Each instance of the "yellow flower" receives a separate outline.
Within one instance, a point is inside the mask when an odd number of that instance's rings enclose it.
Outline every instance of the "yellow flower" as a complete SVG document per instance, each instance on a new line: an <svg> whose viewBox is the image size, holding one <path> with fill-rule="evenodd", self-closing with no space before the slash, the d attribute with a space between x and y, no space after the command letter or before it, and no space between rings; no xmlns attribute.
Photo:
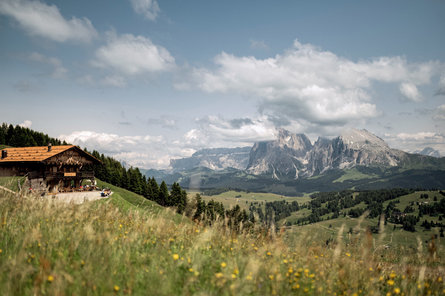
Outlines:
<svg viewBox="0 0 445 296"><path fill-rule="evenodd" d="M370 266L369 271L373 271L373 268L371 267Z"/></svg>
<svg viewBox="0 0 445 296"><path fill-rule="evenodd" d="M349 257L352 255L348 252L346 252L345 255Z"/></svg>
<svg viewBox="0 0 445 296"><path fill-rule="evenodd" d="M115 285L114 286L114 291L118 292L120 290L119 286Z"/></svg>
<svg viewBox="0 0 445 296"><path fill-rule="evenodd" d="M222 278L223 276L223 274L221 273L216 273L215 276L217 278Z"/></svg>
<svg viewBox="0 0 445 296"><path fill-rule="evenodd" d="M394 280L389 280L388 279L387 284L391 286L394 285Z"/></svg>
<svg viewBox="0 0 445 296"><path fill-rule="evenodd" d="M234 279L236 278L236 274L232 274L231 276L233 280Z"/></svg>
<svg viewBox="0 0 445 296"><path fill-rule="evenodd" d="M268 251L266 254L267 256L271 256L272 255L271 252Z"/></svg>
<svg viewBox="0 0 445 296"><path fill-rule="evenodd" d="M0 255L2 253L2 249L0 249Z"/></svg>
<svg viewBox="0 0 445 296"><path fill-rule="evenodd" d="M54 277L51 275L50 275L47 277L47 281L51 283L52 281L53 283Z"/></svg>
<svg viewBox="0 0 445 296"><path fill-rule="evenodd" d="M392 279L396 277L396 274L393 272L391 272L390 277Z"/></svg>
<svg viewBox="0 0 445 296"><path fill-rule="evenodd" d="M194 272L193 268L189 268L189 272Z"/></svg>
<svg viewBox="0 0 445 296"><path fill-rule="evenodd" d="M172 256L175 261L179 259L179 255L177 254L173 254Z"/></svg>
<svg viewBox="0 0 445 296"><path fill-rule="evenodd" d="M221 265L222 268L224 268L228 265L224 262L222 262Z"/></svg>
<svg viewBox="0 0 445 296"><path fill-rule="evenodd" d="M400 288L395 288L394 291L395 294L399 294L400 292Z"/></svg>
<svg viewBox="0 0 445 296"><path fill-rule="evenodd" d="M269 275L270 280L273 280L274 278L274 276L273 275Z"/></svg>

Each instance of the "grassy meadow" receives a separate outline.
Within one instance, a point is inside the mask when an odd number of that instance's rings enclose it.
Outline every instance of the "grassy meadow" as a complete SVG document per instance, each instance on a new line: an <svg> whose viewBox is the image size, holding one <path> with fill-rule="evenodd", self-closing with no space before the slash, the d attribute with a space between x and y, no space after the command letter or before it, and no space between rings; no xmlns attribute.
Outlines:
<svg viewBox="0 0 445 296"><path fill-rule="evenodd" d="M347 235L348 226L341 226L332 234L334 238L328 245L322 242L314 229L302 227L274 233L260 228L238 234L230 232L222 222L205 227L128 191L100 183L113 189L113 195L106 199L77 205L64 203L33 196L17 196L0 191L0 295L445 295L443 280L445 269L442 244L418 242L417 248L385 247L385 231L374 237L366 232L358 220L352 235Z"/></svg>

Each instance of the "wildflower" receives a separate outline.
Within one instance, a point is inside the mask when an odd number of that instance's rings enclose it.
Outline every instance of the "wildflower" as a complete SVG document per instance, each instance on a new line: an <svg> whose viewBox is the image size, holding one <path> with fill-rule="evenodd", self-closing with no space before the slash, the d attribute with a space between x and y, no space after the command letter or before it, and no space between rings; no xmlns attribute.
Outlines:
<svg viewBox="0 0 445 296"><path fill-rule="evenodd" d="M114 291L117 292L120 290L119 286L115 285L114 286Z"/></svg>
<svg viewBox="0 0 445 296"><path fill-rule="evenodd" d="M194 274L194 276L197 276L195 277L199 276L199 272L197 271L195 271Z"/></svg>
<svg viewBox="0 0 445 296"><path fill-rule="evenodd" d="M349 257L352 255L348 252L346 252L345 255Z"/></svg>
<svg viewBox="0 0 445 296"><path fill-rule="evenodd" d="M2 253L2 249L0 249L0 255Z"/></svg>
<svg viewBox="0 0 445 296"><path fill-rule="evenodd" d="M295 289L299 289L300 287L300 285L298 284L296 284L291 288Z"/></svg>
<svg viewBox="0 0 445 296"><path fill-rule="evenodd" d="M289 263L288 262L288 260L284 259L283 262L285 264Z"/></svg>
<svg viewBox="0 0 445 296"><path fill-rule="evenodd" d="M392 279L394 279L396 276L397 275L393 272L391 272L390 277Z"/></svg>
<svg viewBox="0 0 445 296"><path fill-rule="evenodd" d="M440 277L436 280L439 282L442 282L443 278L442 280L442 277ZM0 252L1 254L1 250L0 248Z"/></svg>
<svg viewBox="0 0 445 296"><path fill-rule="evenodd" d="M272 255L271 252L268 251L266 254L267 256L271 256Z"/></svg>
<svg viewBox="0 0 445 296"><path fill-rule="evenodd" d="M400 288L395 288L394 291L395 294L399 294L400 292Z"/></svg>
<svg viewBox="0 0 445 296"><path fill-rule="evenodd" d="M179 255L177 254L173 254L172 256L175 261L179 259Z"/></svg>
<svg viewBox="0 0 445 296"><path fill-rule="evenodd" d="M199 229L196 229L195 232L198 233L200 232Z"/></svg>
<svg viewBox="0 0 445 296"><path fill-rule="evenodd" d="M249 281L253 279L251 274L249 273L250 274L246 276L246 280L247 280Z"/></svg>
<svg viewBox="0 0 445 296"><path fill-rule="evenodd" d="M391 279L387 281L387 284L391 286L394 285L394 280Z"/></svg>
<svg viewBox="0 0 445 296"><path fill-rule="evenodd" d="M217 278L222 278L223 276L224 275L220 272L218 273L216 273L215 276Z"/></svg>
<svg viewBox="0 0 445 296"><path fill-rule="evenodd" d="M370 266L369 271L373 271L373 268L371 267Z"/></svg>
<svg viewBox="0 0 445 296"><path fill-rule="evenodd" d="M222 262L221 265L222 268L224 268L228 265L224 262Z"/></svg>
<svg viewBox="0 0 445 296"><path fill-rule="evenodd" d="M269 275L270 280L273 280L274 279L274 275Z"/></svg>
<svg viewBox="0 0 445 296"><path fill-rule="evenodd" d="M232 274L231 276L233 280L234 279L236 278L236 274Z"/></svg>
<svg viewBox="0 0 445 296"><path fill-rule="evenodd" d="M50 275L47 277L47 281L51 283L52 281L53 283L54 277L51 275Z"/></svg>
<svg viewBox="0 0 445 296"><path fill-rule="evenodd" d="M194 272L193 268L189 268L189 272Z"/></svg>

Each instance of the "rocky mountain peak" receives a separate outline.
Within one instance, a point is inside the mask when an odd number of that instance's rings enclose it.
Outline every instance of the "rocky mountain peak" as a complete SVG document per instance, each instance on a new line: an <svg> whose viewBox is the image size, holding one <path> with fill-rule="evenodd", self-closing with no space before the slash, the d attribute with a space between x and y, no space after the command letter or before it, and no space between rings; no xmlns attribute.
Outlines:
<svg viewBox="0 0 445 296"><path fill-rule="evenodd" d="M340 137L343 141L344 144L353 149L362 149L366 147L366 146L370 147L371 146L385 148L390 148L382 139L371 133L365 129L360 130L352 128L343 132Z"/></svg>
<svg viewBox="0 0 445 296"><path fill-rule="evenodd" d="M312 148L312 144L311 142L305 134L294 134L290 132L287 130L281 128L280 130L279 128L279 133L277 141L278 146L282 147L286 147L300 152L305 152L311 149Z"/></svg>

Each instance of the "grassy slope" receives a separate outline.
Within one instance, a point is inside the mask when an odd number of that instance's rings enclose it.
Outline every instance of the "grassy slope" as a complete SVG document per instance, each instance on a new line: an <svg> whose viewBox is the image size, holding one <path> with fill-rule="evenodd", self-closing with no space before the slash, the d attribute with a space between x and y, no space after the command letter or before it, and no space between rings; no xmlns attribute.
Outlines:
<svg viewBox="0 0 445 296"><path fill-rule="evenodd" d="M256 233L237 236L226 231L219 222L211 227L205 227L180 219L171 219L175 214L125 190L101 183L115 191L110 199L78 205L61 203L30 197L17 198L0 192L0 295L62 295L128 295L285 295L320 295L345 294L380 295L401 290L406 295L419 295L430 291L434 294L442 292L443 258L429 256L427 250L397 249L383 249L378 239L373 247L359 228L350 241L338 240L336 244L326 246L313 239L320 231L313 231L306 228L299 231L297 236L292 232L269 236L263 236ZM439 244L438 249L440 255L442 250Z"/></svg>
<svg viewBox="0 0 445 296"><path fill-rule="evenodd" d="M201 195L204 200L207 201L213 200L215 201L222 202L225 208L230 208L238 204L242 208L248 210L250 203L257 202L259 203L266 202L285 200L289 202L294 201L298 201L300 204L308 202L311 198L307 194L301 197L290 197L276 194L272 193L266 193L248 192L228 191L220 194L211 196ZM191 191L188 194L189 198L193 198L197 192Z"/></svg>

